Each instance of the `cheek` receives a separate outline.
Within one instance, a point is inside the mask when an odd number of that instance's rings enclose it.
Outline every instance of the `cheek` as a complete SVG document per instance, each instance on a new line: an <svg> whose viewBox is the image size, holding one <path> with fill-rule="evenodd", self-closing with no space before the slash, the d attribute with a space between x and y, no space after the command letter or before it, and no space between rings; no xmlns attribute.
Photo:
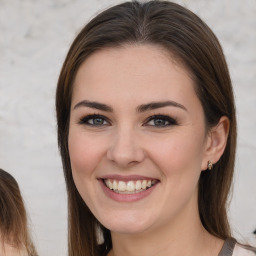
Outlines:
<svg viewBox="0 0 256 256"><path fill-rule="evenodd" d="M86 136L83 132L75 130L76 129L71 129L69 135L68 141L71 166L73 179L78 191L83 199L90 209L94 209L94 198L97 198L97 193L95 190L95 182L97 182L96 176L95 174L95 170L99 162L102 155L101 150L102 152L102 147L100 147L101 144L99 143L90 136Z"/></svg>
<svg viewBox="0 0 256 256"><path fill-rule="evenodd" d="M90 139L90 136L84 136L81 134L77 132L76 133L71 130L69 136L68 144L69 146L69 152L71 164L71 166L73 174L79 175L88 175L92 174L100 159L103 151L101 144L94 140Z"/></svg>
<svg viewBox="0 0 256 256"><path fill-rule="evenodd" d="M175 134L170 140L166 140L165 142L158 145L154 150L154 161L156 165L161 171L163 178L163 184L166 189L163 194L164 201L163 203L163 207L168 207L167 212L177 213L180 210L190 201L192 197L196 200L197 196L197 186L201 171L201 165L203 153L203 141L201 137L181 134Z"/></svg>
<svg viewBox="0 0 256 256"><path fill-rule="evenodd" d="M201 172L201 165L203 157L203 140L202 136L198 136L184 133L177 133L164 140L161 140L161 143L152 143L156 146L151 148L151 155L155 162L162 170L164 175L172 175L181 177L184 175L191 175Z"/></svg>
<svg viewBox="0 0 256 256"><path fill-rule="evenodd" d="M179 166L185 165L183 166L191 165L191 167L196 165L200 166L203 154L203 142L201 138L187 136L183 134L177 134L171 138L164 140L153 148L155 157L156 161L158 159L166 166Z"/></svg>

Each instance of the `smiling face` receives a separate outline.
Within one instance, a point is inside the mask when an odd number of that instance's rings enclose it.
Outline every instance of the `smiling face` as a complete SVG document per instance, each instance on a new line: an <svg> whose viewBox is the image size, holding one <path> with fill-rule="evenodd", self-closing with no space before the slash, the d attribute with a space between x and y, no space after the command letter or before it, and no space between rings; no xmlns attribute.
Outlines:
<svg viewBox="0 0 256 256"><path fill-rule="evenodd" d="M138 45L119 48L103 49L91 55L80 67L75 79L71 105L70 122L68 143L73 177L77 188L84 201L98 220L106 227L112 231L124 233L136 233L148 230L152 230L173 224L198 214L197 205L197 186L201 170L206 168L207 161L206 152L208 137L206 133L203 110L194 89L195 85L187 70L168 55L164 50L152 45Z"/></svg>

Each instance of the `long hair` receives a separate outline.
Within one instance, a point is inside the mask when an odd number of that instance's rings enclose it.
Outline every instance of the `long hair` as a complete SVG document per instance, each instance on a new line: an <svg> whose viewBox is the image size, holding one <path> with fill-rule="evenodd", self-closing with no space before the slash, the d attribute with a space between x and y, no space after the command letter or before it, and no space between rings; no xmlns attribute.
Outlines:
<svg viewBox="0 0 256 256"><path fill-rule="evenodd" d="M231 236L230 226L227 217L227 204L233 176L236 145L236 120L234 100L230 76L223 52L218 40L209 27L196 15L189 10L177 4L166 1L150 1L142 3L137 1L133 1L114 6L102 12L89 22L78 35L71 46L64 63L59 77L56 94L56 106L58 129L58 141L63 164L68 196L68 212L69 256L95 255L106 255L111 248L111 242L110 231L99 224L82 199L77 190L72 177L68 146L69 123L73 81L80 66L88 56L103 48L110 47L116 47L129 44L148 44L161 46L183 63L189 70L196 84L196 92L204 110L206 127L210 128L218 123L221 116L228 116L230 123L230 128L226 148L221 158L214 166L214 170L210 172L206 171L201 174L199 182L198 205L201 222L207 231L217 237L224 239ZM103 244L99 245L97 241L97 231L99 227L103 234Z"/></svg>
<svg viewBox="0 0 256 256"><path fill-rule="evenodd" d="M29 234L27 217L25 208L18 184L14 178L7 172L1 169L0 170L0 238L1 238L0 242L2 246L3 250L7 244L13 247L19 251L25 251L28 256L36 256L38 255Z"/></svg>

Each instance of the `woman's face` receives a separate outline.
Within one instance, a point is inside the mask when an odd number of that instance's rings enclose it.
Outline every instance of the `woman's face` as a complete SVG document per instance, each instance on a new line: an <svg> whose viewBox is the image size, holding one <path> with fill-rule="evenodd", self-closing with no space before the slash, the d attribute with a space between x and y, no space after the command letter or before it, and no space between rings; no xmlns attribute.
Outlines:
<svg viewBox="0 0 256 256"><path fill-rule="evenodd" d="M75 79L72 100L68 143L73 177L78 190L83 199L94 215L104 226L113 231L124 233L136 233L170 225L187 216L193 216L197 211L197 186L201 170L206 169L207 161L205 153L208 138L206 131L202 107L194 89L194 84L187 70L168 55L164 50L152 45L138 45L119 48L103 49L91 55L80 67Z"/></svg>

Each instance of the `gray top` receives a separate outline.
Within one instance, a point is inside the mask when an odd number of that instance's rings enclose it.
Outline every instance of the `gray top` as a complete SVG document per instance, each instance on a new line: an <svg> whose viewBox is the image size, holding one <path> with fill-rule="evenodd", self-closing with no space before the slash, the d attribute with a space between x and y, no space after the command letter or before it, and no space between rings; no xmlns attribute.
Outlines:
<svg viewBox="0 0 256 256"><path fill-rule="evenodd" d="M220 256L232 256L236 242L236 240L232 238L227 238L225 241L223 246L219 254L217 255Z"/></svg>

